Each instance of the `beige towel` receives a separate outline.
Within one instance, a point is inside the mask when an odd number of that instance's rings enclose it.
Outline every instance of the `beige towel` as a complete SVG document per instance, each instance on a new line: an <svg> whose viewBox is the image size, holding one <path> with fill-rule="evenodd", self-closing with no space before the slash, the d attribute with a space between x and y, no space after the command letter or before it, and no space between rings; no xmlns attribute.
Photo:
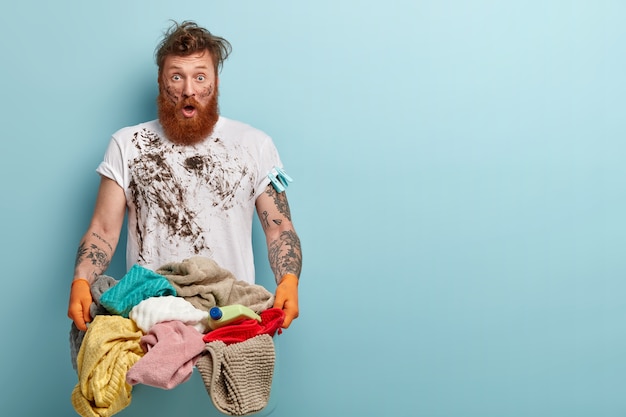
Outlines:
<svg viewBox="0 0 626 417"><path fill-rule="evenodd" d="M237 280L231 272L221 267L211 259L203 257L193 257L179 262L174 262L161 266L155 273L165 276L176 290L178 296L187 300L195 307L206 312L215 306L223 306L235 304L241 304L248 307L257 313L273 307L274 295L261 286Z"/></svg>
<svg viewBox="0 0 626 417"><path fill-rule="evenodd" d="M220 412L235 416L242 416L260 411L268 404L274 370L275 358L274 343L272 337L267 334L263 334L242 342L228 345L220 341L211 342L206 345L206 349L210 354L201 356L196 365L204 381L206 389L214 405Z"/></svg>

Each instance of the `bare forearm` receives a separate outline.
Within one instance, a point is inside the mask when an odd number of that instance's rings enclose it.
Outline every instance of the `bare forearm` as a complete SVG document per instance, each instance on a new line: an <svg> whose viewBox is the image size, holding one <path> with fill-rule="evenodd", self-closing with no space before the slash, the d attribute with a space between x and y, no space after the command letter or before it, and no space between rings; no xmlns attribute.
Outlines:
<svg viewBox="0 0 626 417"><path fill-rule="evenodd" d="M279 282L284 275L290 273L299 278L302 267L302 253L300 241L291 221L291 213L285 192L278 193L270 184L257 202L257 208L260 221L266 236L269 262L277 283Z"/></svg>
<svg viewBox="0 0 626 417"><path fill-rule="evenodd" d="M91 283L100 275L106 271L112 259L115 248L116 242L112 242L112 238L107 238L93 231L88 231L81 241L77 252L75 264L75 278L85 278Z"/></svg>
<svg viewBox="0 0 626 417"><path fill-rule="evenodd" d="M300 277L302 265L302 251L299 237L293 229L282 231L275 239L268 241L268 256L270 265L274 273L277 283L286 274L290 273Z"/></svg>

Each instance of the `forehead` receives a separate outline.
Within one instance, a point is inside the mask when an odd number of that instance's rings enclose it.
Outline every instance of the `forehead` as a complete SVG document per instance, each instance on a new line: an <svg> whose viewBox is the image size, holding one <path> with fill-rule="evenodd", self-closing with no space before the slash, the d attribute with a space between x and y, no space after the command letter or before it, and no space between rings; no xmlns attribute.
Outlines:
<svg viewBox="0 0 626 417"><path fill-rule="evenodd" d="M204 50L205 51L196 52L186 56L174 55L169 55L164 59L163 68L164 71L179 70L196 70L201 69L210 70L214 69L213 61L211 55L208 51Z"/></svg>

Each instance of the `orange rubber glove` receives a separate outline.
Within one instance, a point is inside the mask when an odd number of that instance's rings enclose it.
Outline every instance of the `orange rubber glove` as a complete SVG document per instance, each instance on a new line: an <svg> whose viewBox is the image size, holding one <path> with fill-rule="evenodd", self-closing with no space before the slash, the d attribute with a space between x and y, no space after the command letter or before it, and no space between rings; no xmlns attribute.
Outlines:
<svg viewBox="0 0 626 417"><path fill-rule="evenodd" d="M299 280L297 276L289 273L284 275L281 280L276 289L275 299L273 307L284 310L285 316L282 328L288 328L292 321L299 316L298 297L298 286Z"/></svg>
<svg viewBox="0 0 626 417"><path fill-rule="evenodd" d="M70 297L68 311L68 317L72 319L79 330L86 331L88 326L85 324L91 321L90 312L90 307L93 301L90 289L90 284L86 279L78 278L73 281L71 287Z"/></svg>

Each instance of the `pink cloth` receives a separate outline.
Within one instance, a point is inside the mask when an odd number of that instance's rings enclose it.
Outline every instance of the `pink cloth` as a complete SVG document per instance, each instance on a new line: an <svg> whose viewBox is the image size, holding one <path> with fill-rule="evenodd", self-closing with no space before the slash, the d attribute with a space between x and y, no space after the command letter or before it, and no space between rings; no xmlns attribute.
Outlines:
<svg viewBox="0 0 626 417"><path fill-rule="evenodd" d="M166 321L154 325L147 334L141 337L140 344L145 353L128 371L126 375L126 382L131 385L143 384L165 389L171 389L188 380L193 372L193 367L205 349L205 343L202 338L203 335L190 325L186 325L180 321Z"/></svg>

